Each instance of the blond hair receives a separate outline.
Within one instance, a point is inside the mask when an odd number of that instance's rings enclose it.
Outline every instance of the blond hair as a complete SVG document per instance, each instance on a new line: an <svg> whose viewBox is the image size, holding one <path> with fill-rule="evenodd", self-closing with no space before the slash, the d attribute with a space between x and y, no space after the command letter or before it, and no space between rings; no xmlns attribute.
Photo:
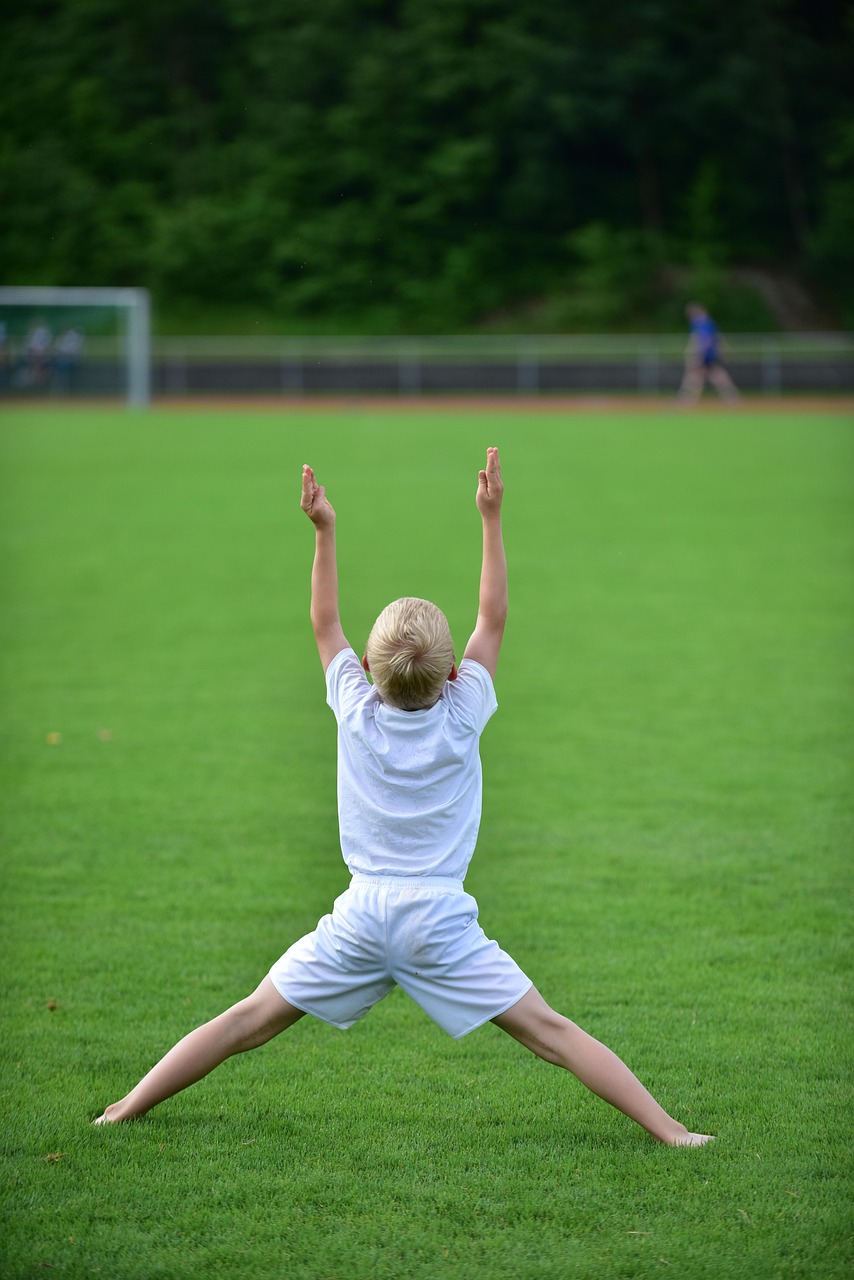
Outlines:
<svg viewBox="0 0 854 1280"><path fill-rule="evenodd" d="M453 645L447 620L437 606L420 598L405 597L390 603L378 617L367 640L366 655L374 683L384 702L398 709L410 711L427 709L436 703L454 664Z"/></svg>

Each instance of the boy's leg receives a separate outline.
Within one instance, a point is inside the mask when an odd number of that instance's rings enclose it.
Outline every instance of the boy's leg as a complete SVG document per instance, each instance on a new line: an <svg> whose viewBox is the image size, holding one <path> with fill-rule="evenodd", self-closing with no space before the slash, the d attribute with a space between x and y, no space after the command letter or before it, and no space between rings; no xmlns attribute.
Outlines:
<svg viewBox="0 0 854 1280"><path fill-rule="evenodd" d="M125 1098L107 1107L95 1124L112 1123L143 1115L156 1105L201 1079L227 1058L262 1045L303 1017L305 1013L286 1002L267 975L261 982L255 992L209 1022L195 1029L173 1047Z"/></svg>
<svg viewBox="0 0 854 1280"><path fill-rule="evenodd" d="M710 367L708 374L709 379L723 399L734 402L740 398L739 393L731 377L725 368L720 364L716 364Z"/></svg>
<svg viewBox="0 0 854 1280"><path fill-rule="evenodd" d="M702 393L705 377L702 363L694 359L690 359L685 363L683 378L679 392L680 399L686 402L695 403L699 400Z"/></svg>
<svg viewBox="0 0 854 1280"><path fill-rule="evenodd" d="M533 986L514 1006L491 1021L543 1059L570 1071L593 1092L633 1119L660 1141L672 1145L703 1145L711 1136L692 1133L668 1115L616 1054L550 1007Z"/></svg>

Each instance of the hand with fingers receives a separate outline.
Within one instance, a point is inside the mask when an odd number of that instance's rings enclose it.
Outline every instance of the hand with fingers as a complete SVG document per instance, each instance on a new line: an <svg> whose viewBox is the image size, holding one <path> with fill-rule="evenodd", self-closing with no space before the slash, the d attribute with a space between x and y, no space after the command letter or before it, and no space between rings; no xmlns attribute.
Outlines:
<svg viewBox="0 0 854 1280"><path fill-rule="evenodd" d="M503 493L499 452L497 448L491 446L487 451L486 469L479 472L476 500L477 506L482 516L497 514L500 510Z"/></svg>
<svg viewBox="0 0 854 1280"><path fill-rule="evenodd" d="M318 484L314 471L310 465L304 464L302 478L302 491L300 504L301 508L315 525L321 527L334 527L335 521L335 512L326 496L325 487Z"/></svg>

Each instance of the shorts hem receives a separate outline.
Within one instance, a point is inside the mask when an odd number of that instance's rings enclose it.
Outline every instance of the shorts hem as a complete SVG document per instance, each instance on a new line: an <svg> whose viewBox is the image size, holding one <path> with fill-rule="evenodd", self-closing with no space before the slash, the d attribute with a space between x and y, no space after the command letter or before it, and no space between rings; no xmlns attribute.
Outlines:
<svg viewBox="0 0 854 1280"><path fill-rule="evenodd" d="M534 985L533 981L528 980L525 989L501 1006L474 1023L461 1032L450 1033L453 1039L458 1040L463 1038L488 1022L506 1012L516 1004Z"/></svg>
<svg viewBox="0 0 854 1280"><path fill-rule="evenodd" d="M309 1008L306 1001L299 1002L283 990L281 986L275 979L272 974L267 974L277 991L284 1000L302 1013L315 1018L339 1030L345 1031L350 1029L359 1019L358 1017L344 1022L336 1021L315 1009Z"/></svg>

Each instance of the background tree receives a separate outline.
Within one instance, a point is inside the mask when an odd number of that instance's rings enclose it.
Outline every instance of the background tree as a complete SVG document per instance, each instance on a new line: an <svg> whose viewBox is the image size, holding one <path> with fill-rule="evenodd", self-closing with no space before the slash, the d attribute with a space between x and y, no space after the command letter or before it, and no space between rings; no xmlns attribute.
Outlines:
<svg viewBox="0 0 854 1280"><path fill-rule="evenodd" d="M232 0L154 0L132 7L115 0L37 0L6 15L0 59L0 273L6 283L148 284L166 313L229 307L290 322L350 321L354 326L458 327L526 298L561 296L564 307L543 316L570 325L652 323L662 280L717 278L733 263L749 262L810 272L841 305L850 292L851 95L848 80L854 36L851 4L832 0L742 0L737 16L714 0L609 0L527 0Z"/></svg>

